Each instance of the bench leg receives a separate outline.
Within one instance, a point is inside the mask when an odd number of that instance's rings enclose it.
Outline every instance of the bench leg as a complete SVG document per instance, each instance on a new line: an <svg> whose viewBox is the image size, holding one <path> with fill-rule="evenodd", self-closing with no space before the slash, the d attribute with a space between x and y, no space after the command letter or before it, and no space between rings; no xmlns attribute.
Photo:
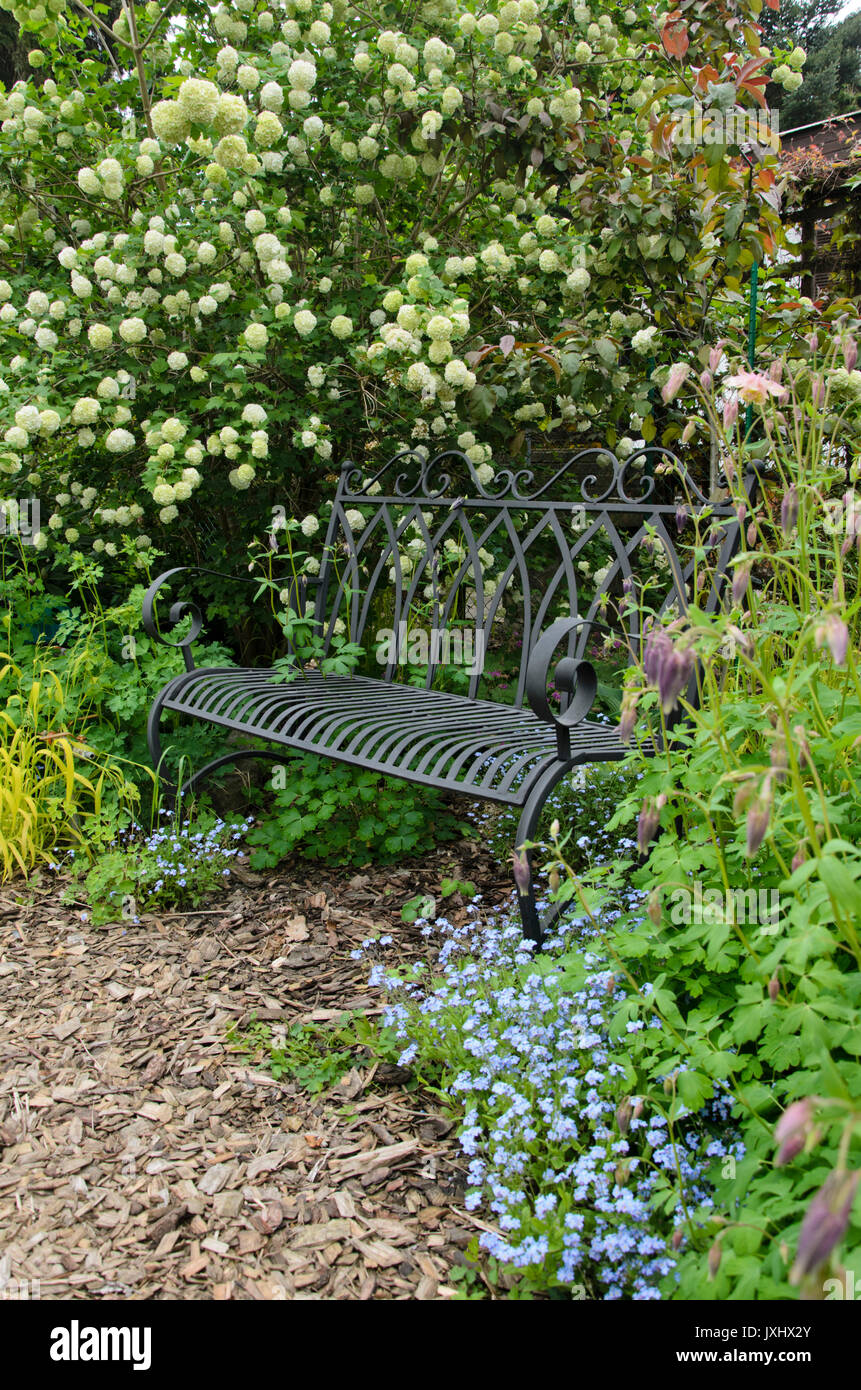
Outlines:
<svg viewBox="0 0 861 1390"><path fill-rule="evenodd" d="M180 801L214 771L223 766L253 758L261 758L280 763L290 763L296 755L291 752L280 753L277 749L236 749L220 756L206 764L179 786L162 772L163 753L160 734L160 721L164 700L160 695L154 703L149 714L147 728L147 742L153 765L159 775L161 787Z"/></svg>
<svg viewBox="0 0 861 1390"><path fill-rule="evenodd" d="M515 853L519 853L527 843L534 839L547 798L557 784L572 772L577 766L582 765L582 759L550 766L534 786L523 808L519 822L515 842ZM527 848L525 852L529 868L529 882L527 891L518 890L519 907L525 936L540 947L543 937L560 915L562 906L553 904L543 915L539 913L535 897L533 870L533 852Z"/></svg>
<svg viewBox="0 0 861 1390"><path fill-rule="evenodd" d="M163 692L156 699L151 708L148 716L146 737L149 751L153 766L158 776L162 788L172 794L176 793L176 785L165 776L162 769L164 754L162 749L160 733L160 722L164 701Z"/></svg>

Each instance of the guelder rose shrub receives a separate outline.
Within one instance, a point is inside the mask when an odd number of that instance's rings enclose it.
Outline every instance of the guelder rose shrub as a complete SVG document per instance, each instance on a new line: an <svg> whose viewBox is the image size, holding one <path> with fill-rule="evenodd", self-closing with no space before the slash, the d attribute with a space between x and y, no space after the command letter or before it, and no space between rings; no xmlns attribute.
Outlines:
<svg viewBox="0 0 861 1390"><path fill-rule="evenodd" d="M32 40L33 79L0 96L0 467L7 496L38 496L43 515L35 546L62 560L76 547L145 568L153 551L233 556L278 506L289 512L316 506L346 453L364 450L369 465L396 446L458 441L484 481L526 427L584 443L600 436L630 453L633 439L654 437L652 372L711 341L722 288L737 296L749 265L774 251L780 238L773 151L762 145L752 173L735 144L703 146L682 119L699 100L729 114L756 113L771 56L756 38L760 0L700 0L673 20L645 3L570 6L560 0L493 0L477 6L452 0L414 6L297 0L275 5L185 3L181 12L125 1L113 28L83 4L24 2L12 11ZM780 332L806 311L803 301L781 311ZM804 55L798 49L783 66L795 86Z"/></svg>

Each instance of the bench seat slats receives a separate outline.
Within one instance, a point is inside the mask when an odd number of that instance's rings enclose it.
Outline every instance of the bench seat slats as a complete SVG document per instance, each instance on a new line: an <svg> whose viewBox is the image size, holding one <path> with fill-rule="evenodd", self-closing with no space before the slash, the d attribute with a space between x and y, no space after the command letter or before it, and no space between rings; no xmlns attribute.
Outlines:
<svg viewBox="0 0 861 1390"><path fill-rule="evenodd" d="M275 681L269 671L252 668L205 668L179 675L164 692L163 708L267 741L324 755L431 786L457 788L476 797L520 805L543 764L557 761L554 730L530 711L418 687L390 684L382 687L370 678L327 675L312 671L288 683ZM590 761L617 761L624 753L615 727L586 721L577 727L572 751Z"/></svg>

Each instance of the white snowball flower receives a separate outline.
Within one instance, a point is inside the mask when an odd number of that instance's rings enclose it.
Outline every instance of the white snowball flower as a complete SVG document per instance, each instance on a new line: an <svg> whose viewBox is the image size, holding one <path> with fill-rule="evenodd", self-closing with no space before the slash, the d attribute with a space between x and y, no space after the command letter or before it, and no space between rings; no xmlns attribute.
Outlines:
<svg viewBox="0 0 861 1390"><path fill-rule="evenodd" d="M28 297L26 306L28 313L40 317L45 316L49 310L49 298L44 292L37 290L33 290Z"/></svg>
<svg viewBox="0 0 861 1390"><path fill-rule="evenodd" d="M145 322L138 317L132 317L122 321L119 325L118 332L123 341L129 344L135 344L140 342L147 336L147 328Z"/></svg>
<svg viewBox="0 0 861 1390"><path fill-rule="evenodd" d="M83 397L76 402L72 411L71 420L74 425L88 425L96 422L101 410L101 403L95 398Z"/></svg>
<svg viewBox="0 0 861 1390"><path fill-rule="evenodd" d="M443 315L435 315L429 321L426 327L427 336L432 340L440 341L450 339L454 326L449 318Z"/></svg>
<svg viewBox="0 0 861 1390"><path fill-rule="evenodd" d="M38 407L31 405L27 405L18 409L15 413L15 424L21 429L30 433L34 433L38 431L40 426L40 413Z"/></svg>
<svg viewBox="0 0 861 1390"><path fill-rule="evenodd" d="M591 277L587 269L581 267L574 270L566 277L566 285L569 290L575 293L582 293L588 288L591 281Z"/></svg>
<svg viewBox="0 0 861 1390"><path fill-rule="evenodd" d="M105 440L105 446L108 451L114 453L120 453L130 451L135 445L135 437L130 431L120 428L110 431Z"/></svg>
<svg viewBox="0 0 861 1390"><path fill-rule="evenodd" d="M320 528L320 524L318 518L312 514L308 514L302 521L300 527L302 533L306 538L310 538L317 534Z"/></svg>
<svg viewBox="0 0 861 1390"><path fill-rule="evenodd" d="M291 64L288 70L288 78L291 88L303 91L310 91L315 84L317 75L314 63L303 59L296 59Z"/></svg>
<svg viewBox="0 0 861 1390"><path fill-rule="evenodd" d="M353 325L352 321L349 317L342 315L337 315L332 320L330 326L332 332L335 337L342 340L348 338L353 333Z"/></svg>
<svg viewBox="0 0 861 1390"><path fill-rule="evenodd" d="M189 119L177 101L163 100L153 104L150 114L153 128L158 139L169 145L177 144L184 140L189 133Z"/></svg>
<svg viewBox="0 0 861 1390"><path fill-rule="evenodd" d="M313 313L306 309L297 312L293 321L293 325L296 330L302 337L306 337L313 331L317 324L317 320Z"/></svg>
<svg viewBox="0 0 861 1390"><path fill-rule="evenodd" d="M101 192L101 184L99 179L95 172L92 168L86 166L79 169L77 176L77 181L81 191L90 196L98 196Z"/></svg>
<svg viewBox="0 0 861 1390"><path fill-rule="evenodd" d="M188 366L188 357L184 352L176 350L168 354L167 361L168 367L174 371L178 371Z"/></svg>
<svg viewBox="0 0 861 1390"><path fill-rule="evenodd" d="M170 417L164 421L160 427L162 437L169 443L175 443L181 441L185 436L187 432L186 426L176 417Z"/></svg>
<svg viewBox="0 0 861 1390"><path fill-rule="evenodd" d="M244 329L244 334L246 345L253 350L261 350L265 348L268 342L268 331L265 325L258 323L251 323Z"/></svg>
<svg viewBox="0 0 861 1390"><path fill-rule="evenodd" d="M241 418L244 422L256 426L260 426L266 423L267 417L267 413L261 405L254 403L247 403L243 409Z"/></svg>
<svg viewBox="0 0 861 1390"><path fill-rule="evenodd" d="M181 84L177 98L177 104L184 118L190 123L203 126L213 122L218 111L221 95L217 86L209 81L193 78L189 78Z"/></svg>
<svg viewBox="0 0 861 1390"><path fill-rule="evenodd" d="M59 413L50 409L40 411L39 422L40 432L44 435L49 436L55 433L59 428L61 424L61 419Z"/></svg>
<svg viewBox="0 0 861 1390"><path fill-rule="evenodd" d="M276 113L280 112L283 106L284 96L282 87L276 81L270 81L263 85L260 94L260 105L265 109Z"/></svg>

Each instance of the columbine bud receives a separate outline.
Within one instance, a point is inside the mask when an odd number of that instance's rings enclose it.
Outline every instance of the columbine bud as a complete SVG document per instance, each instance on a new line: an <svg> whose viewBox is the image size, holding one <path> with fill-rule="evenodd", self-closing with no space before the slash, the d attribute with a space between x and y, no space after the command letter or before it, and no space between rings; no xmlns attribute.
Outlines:
<svg viewBox="0 0 861 1390"><path fill-rule="evenodd" d="M793 1103L784 1111L775 1128L775 1137L779 1146L775 1161L775 1166L782 1166L791 1160L803 1149L812 1124L813 1114L813 1101L809 1096L804 1099Z"/></svg>
<svg viewBox="0 0 861 1390"><path fill-rule="evenodd" d="M661 908L659 890L654 889L649 897L647 911L649 917L654 926L658 926L661 921Z"/></svg>
<svg viewBox="0 0 861 1390"><path fill-rule="evenodd" d="M680 533L683 531L688 519L688 509L686 505L681 504L676 507L675 517L677 528Z"/></svg>
<svg viewBox="0 0 861 1390"><path fill-rule="evenodd" d="M752 561L746 561L736 567L733 574L732 591L732 604L740 604L747 590L752 569Z"/></svg>
<svg viewBox="0 0 861 1390"><path fill-rule="evenodd" d="M799 511L799 499L796 484L792 483L782 499L781 510L781 527L785 536L789 536L796 524Z"/></svg>
<svg viewBox="0 0 861 1390"><path fill-rule="evenodd" d="M780 982L776 972L769 980L767 989L768 991L769 999L773 1002L776 1000L780 992Z"/></svg>
<svg viewBox="0 0 861 1390"><path fill-rule="evenodd" d="M825 629L825 638L829 647L835 665L840 666L845 663L848 651L849 639L848 625L834 614L829 614L826 620Z"/></svg>
<svg viewBox="0 0 861 1390"><path fill-rule="evenodd" d="M861 1173L836 1170L831 1174L813 1199L804 1218L799 1235L796 1259L790 1274L790 1282L797 1285L807 1275L821 1266L837 1245L847 1228L856 1190Z"/></svg>
<svg viewBox="0 0 861 1390"><path fill-rule="evenodd" d="M548 879L550 890L554 893L558 892L560 885L560 875L557 867L554 865L549 872Z"/></svg>
<svg viewBox="0 0 861 1390"><path fill-rule="evenodd" d="M633 1119L639 1119L643 1113L645 1108L642 1098L638 1098L634 1104L633 1111Z"/></svg>
<svg viewBox="0 0 861 1390"><path fill-rule="evenodd" d="M616 1185L620 1187L624 1186L630 1176L631 1166L631 1159L624 1159L617 1164L614 1173L614 1178Z"/></svg>
<svg viewBox="0 0 861 1390"><path fill-rule="evenodd" d="M619 1104L616 1113L616 1119L619 1130L623 1136L627 1133L633 1113L633 1108L629 1099L627 1098Z"/></svg>
<svg viewBox="0 0 861 1390"><path fill-rule="evenodd" d="M670 651L663 662L659 673L658 684L662 710L665 715L671 713L677 705L679 696L688 684L695 666L695 657L692 648L677 649L671 646Z"/></svg>
<svg viewBox="0 0 861 1390"><path fill-rule="evenodd" d="M751 520L747 528L746 534L748 546L755 546L757 535L757 529L755 521Z"/></svg>
<svg viewBox="0 0 861 1390"><path fill-rule="evenodd" d="M677 363L671 367L669 376L662 390L662 398L665 403L669 403L674 399L690 372L690 366L686 363Z"/></svg>
<svg viewBox="0 0 861 1390"><path fill-rule="evenodd" d="M811 376L811 398L814 405L819 406L824 402L825 396L825 386L824 381L821 375L816 374Z"/></svg>
<svg viewBox="0 0 861 1390"><path fill-rule="evenodd" d="M678 1226L673 1232L671 1242L673 1250L677 1251L680 1247L684 1238L684 1229Z"/></svg>
<svg viewBox="0 0 861 1390"><path fill-rule="evenodd" d="M806 852L806 842L802 840L795 853L791 862L792 871L795 872L805 862L807 857Z"/></svg>
<svg viewBox="0 0 861 1390"><path fill-rule="evenodd" d="M519 895L524 898L529 895L531 883L531 873L527 853L522 847L519 851L512 851L512 864L516 887Z"/></svg>
<svg viewBox="0 0 861 1390"><path fill-rule="evenodd" d="M618 731L620 740L624 743L628 742L635 726L637 714L637 695L626 694L623 698L622 707Z"/></svg>
<svg viewBox="0 0 861 1390"><path fill-rule="evenodd" d="M721 340L710 350L709 357L709 368L711 372L715 372L723 357L723 350L726 340Z"/></svg>
<svg viewBox="0 0 861 1390"><path fill-rule="evenodd" d="M561 829L559 819L554 819L551 824L550 831L551 838L554 840L558 839Z"/></svg>
<svg viewBox="0 0 861 1390"><path fill-rule="evenodd" d="M659 824L659 813L652 798L647 798L643 803L638 819L637 836L638 849L641 855L646 855L649 845L654 838Z"/></svg>
<svg viewBox="0 0 861 1390"><path fill-rule="evenodd" d="M850 334L843 341L844 362L847 371L852 371L856 364L858 353L857 345L854 339Z"/></svg>
<svg viewBox="0 0 861 1390"><path fill-rule="evenodd" d="M769 826L771 807L771 790L770 777L766 776L760 793L751 803L747 813L746 836L746 854L750 859L757 854Z"/></svg>
<svg viewBox="0 0 861 1390"><path fill-rule="evenodd" d="M710 1281L715 1278L721 1262L722 1254L722 1247L719 1241L715 1241L708 1252L708 1274Z"/></svg>
<svg viewBox="0 0 861 1390"><path fill-rule="evenodd" d="M793 732L799 753L799 760L802 766L812 766L811 752L808 740L803 726L799 724L793 727Z"/></svg>
<svg viewBox="0 0 861 1390"><path fill-rule="evenodd" d="M723 413L723 421L724 429L728 431L732 429L737 419L739 406L737 397L733 397L725 402Z"/></svg>
<svg viewBox="0 0 861 1390"><path fill-rule="evenodd" d="M786 742L781 730L773 740L770 750L770 765L774 769L777 780L781 784L785 781L788 768L788 758Z"/></svg>

